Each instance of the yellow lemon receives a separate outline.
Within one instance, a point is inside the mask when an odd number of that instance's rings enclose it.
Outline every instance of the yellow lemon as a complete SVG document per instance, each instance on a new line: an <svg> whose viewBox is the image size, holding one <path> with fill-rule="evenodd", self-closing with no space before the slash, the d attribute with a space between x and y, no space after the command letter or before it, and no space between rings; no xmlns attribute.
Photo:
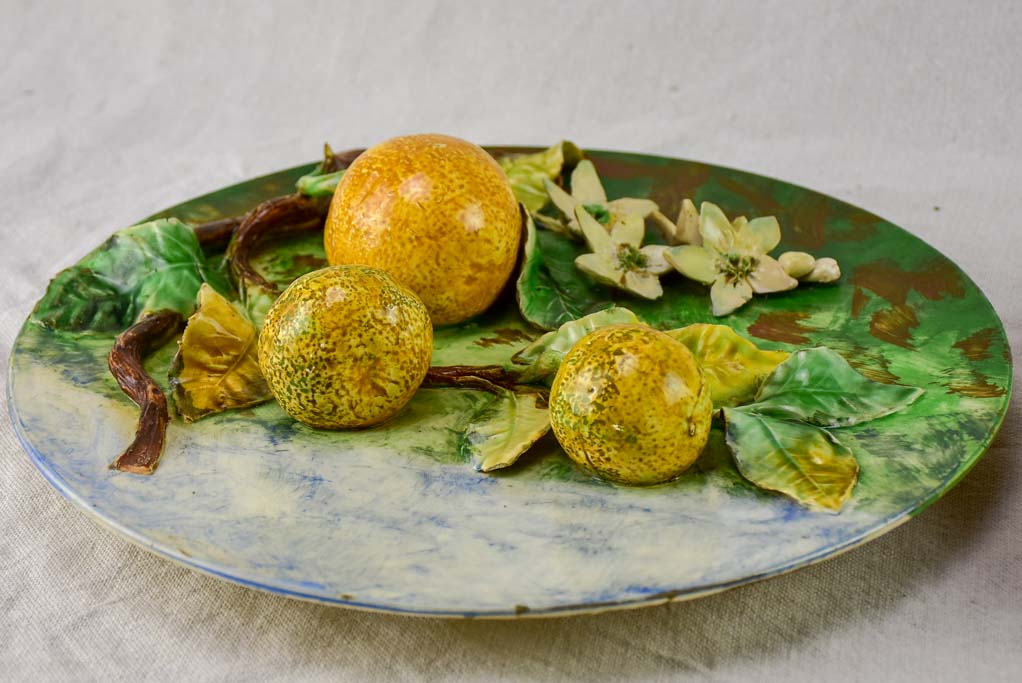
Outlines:
<svg viewBox="0 0 1022 683"><path fill-rule="evenodd" d="M274 396L289 415L313 427L332 429L373 426L393 416L411 399L425 376L431 361L433 333L429 315L421 300L382 271L360 266L341 266L318 270L297 279L283 292L268 312L258 342L259 365Z"/></svg>
<svg viewBox="0 0 1022 683"><path fill-rule="evenodd" d="M555 377L550 396L550 417L556 438L572 460L601 477L626 484L646 485L660 483L675 478L694 462L706 444L710 428L712 408L709 388L695 359L685 346L668 335L644 325L628 324L601 328L582 338L565 357Z"/></svg>
<svg viewBox="0 0 1022 683"><path fill-rule="evenodd" d="M325 228L324 243L330 265L361 264L384 270L421 297L437 326L456 323L482 312L493 303L510 276L516 262L521 234L521 217L509 181L495 160L480 147L454 137L428 134L394 138L367 150L348 168L334 193Z"/></svg>

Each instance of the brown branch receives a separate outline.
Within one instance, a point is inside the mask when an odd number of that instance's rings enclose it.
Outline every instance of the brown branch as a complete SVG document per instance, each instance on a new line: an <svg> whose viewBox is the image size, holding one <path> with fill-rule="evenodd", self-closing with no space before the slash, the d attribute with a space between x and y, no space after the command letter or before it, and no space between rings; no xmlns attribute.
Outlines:
<svg viewBox="0 0 1022 683"><path fill-rule="evenodd" d="M277 288L254 269L251 261L261 244L269 240L323 229L329 205L329 198L312 198L299 194L293 194L270 199L260 204L246 215L235 231L227 253L232 273L239 282L243 281L272 290Z"/></svg>
<svg viewBox="0 0 1022 683"><path fill-rule="evenodd" d="M457 365L455 366L434 366L430 367L421 385L426 388L449 387L477 389L497 393L506 390L520 392L535 392L544 393L544 388L534 385L523 384L519 382L520 374L498 365L477 366Z"/></svg>
<svg viewBox="0 0 1022 683"><path fill-rule="evenodd" d="M135 438L125 451L110 465L111 469L139 474L153 474L163 451L166 427L170 419L165 394L144 369L142 361L147 353L160 347L184 326L184 317L175 311L163 310L146 316L118 336L108 358L109 369L123 391L140 407L141 411Z"/></svg>
<svg viewBox="0 0 1022 683"><path fill-rule="evenodd" d="M364 149L351 149L337 153L332 153L324 159L322 166L322 173L329 173L345 169L353 163L355 159L365 151Z"/></svg>
<svg viewBox="0 0 1022 683"><path fill-rule="evenodd" d="M194 226L193 230L201 246L207 250L216 250L226 247L238 226L243 222L245 215L215 220Z"/></svg>

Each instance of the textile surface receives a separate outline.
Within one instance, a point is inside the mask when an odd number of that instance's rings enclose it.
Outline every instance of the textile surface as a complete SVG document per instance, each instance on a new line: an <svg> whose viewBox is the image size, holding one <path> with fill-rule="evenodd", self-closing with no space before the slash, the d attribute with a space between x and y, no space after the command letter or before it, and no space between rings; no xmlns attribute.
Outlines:
<svg viewBox="0 0 1022 683"><path fill-rule="evenodd" d="M170 204L240 180L316 158L324 140L343 150L408 132L441 131L486 144L548 144L566 135L584 147L629 150L703 160L782 178L858 204L917 234L957 262L985 290L1005 324L1018 363L1022 336L1018 224L1022 211L1022 42L1022 6L1017 3L588 2L364 3L0 2L0 188L7 199L0 230L0 374L19 327L51 277L119 228ZM1022 666L1022 416L1015 401L992 448L960 485L915 520L856 550L795 573L692 602L593 616L511 622L433 620L355 612L286 599L215 580L149 554L100 527L61 498L37 473L17 442L0 398L0 680L678 680L1013 680Z"/></svg>

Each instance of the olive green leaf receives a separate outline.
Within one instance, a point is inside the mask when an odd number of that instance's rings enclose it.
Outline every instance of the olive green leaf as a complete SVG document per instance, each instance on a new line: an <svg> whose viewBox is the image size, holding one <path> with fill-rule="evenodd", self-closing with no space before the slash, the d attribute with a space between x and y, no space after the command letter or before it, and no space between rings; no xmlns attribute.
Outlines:
<svg viewBox="0 0 1022 683"><path fill-rule="evenodd" d="M207 281L220 291L227 292L231 288L222 273L209 267L197 239L189 226L172 217L139 224L119 231L78 263L56 276L33 312L31 320L47 328L79 332L118 332L149 313L164 310L173 310L186 317L194 311L196 295L201 284Z"/></svg>
<svg viewBox="0 0 1022 683"><path fill-rule="evenodd" d="M591 332L605 326L617 324L638 323L638 318L630 310L620 307L612 307L563 324L556 330L547 333L511 357L513 363L529 366L520 371L519 381L525 383L541 381L549 386L564 357L579 340Z"/></svg>
<svg viewBox="0 0 1022 683"><path fill-rule="evenodd" d="M751 401L764 380L778 365L789 357L788 352L762 350L727 326L711 324L694 324L678 329L667 331L669 335L681 342L692 352L703 371L709 384L714 408L739 405Z"/></svg>
<svg viewBox="0 0 1022 683"><path fill-rule="evenodd" d="M460 441L460 450L470 461L477 471L488 472L510 466L537 441L550 430L550 419L544 396L538 393L519 393L503 390L473 416Z"/></svg>
<svg viewBox="0 0 1022 683"><path fill-rule="evenodd" d="M198 309L188 320L169 374L175 405L179 414L188 422L226 410L253 406L273 398L259 367L256 347L258 331L245 314L209 286L204 283L199 292Z"/></svg>
<svg viewBox="0 0 1022 683"><path fill-rule="evenodd" d="M837 512L849 497L858 477L858 464L852 452L825 430L808 424L780 419L756 413L745 407L723 409L726 426L726 441L741 474L758 487L780 492L811 508Z"/></svg>
<svg viewBox="0 0 1022 683"><path fill-rule="evenodd" d="M771 376L762 383L754 403L747 407L760 414L788 420L800 420L824 427L844 427L868 421L891 414L911 404L924 393L922 389L874 382L855 371L841 355L830 349L821 347L798 351L778 366Z"/></svg>
<svg viewBox="0 0 1022 683"><path fill-rule="evenodd" d="M524 155L502 157L499 162L510 182L516 199L531 212L539 211L548 203L549 197L544 184L544 180L554 180L564 173L569 173L582 158L583 154L577 146L568 141L562 141L543 151Z"/></svg>

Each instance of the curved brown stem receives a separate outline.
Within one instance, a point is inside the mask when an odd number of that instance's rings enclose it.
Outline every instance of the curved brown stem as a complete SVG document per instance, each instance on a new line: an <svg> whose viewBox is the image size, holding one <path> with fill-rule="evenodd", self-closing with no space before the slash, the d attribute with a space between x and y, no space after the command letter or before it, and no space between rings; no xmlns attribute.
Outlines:
<svg viewBox="0 0 1022 683"><path fill-rule="evenodd" d="M477 389L498 393L502 390L539 392L541 387L519 383L520 374L498 365L477 366L457 365L455 366L434 366L430 367L421 385L426 388L447 387L455 387Z"/></svg>
<svg viewBox="0 0 1022 683"><path fill-rule="evenodd" d="M260 204L247 214L235 231L227 253L232 273L239 282L243 281L272 290L277 287L261 276L251 264L251 260L261 244L269 239L322 230L329 206L329 198L312 198L299 194L293 194L270 199Z"/></svg>
<svg viewBox="0 0 1022 683"><path fill-rule="evenodd" d="M194 226L193 230L200 244L204 249L213 250L225 248L229 242L234 232L243 221L246 216L242 215L215 220Z"/></svg>
<svg viewBox="0 0 1022 683"><path fill-rule="evenodd" d="M166 427L170 419L165 394L144 369L142 361L147 353L161 346L184 326L184 317L175 311L163 310L146 316L118 336L108 358L109 369L121 388L140 408L141 412L135 437L126 450L110 465L111 469L139 474L153 474L163 451Z"/></svg>
<svg viewBox="0 0 1022 683"><path fill-rule="evenodd" d="M329 173L343 169L351 165L358 156L362 154L366 149L351 149L337 153L332 152L325 158L321 169L323 173Z"/></svg>

